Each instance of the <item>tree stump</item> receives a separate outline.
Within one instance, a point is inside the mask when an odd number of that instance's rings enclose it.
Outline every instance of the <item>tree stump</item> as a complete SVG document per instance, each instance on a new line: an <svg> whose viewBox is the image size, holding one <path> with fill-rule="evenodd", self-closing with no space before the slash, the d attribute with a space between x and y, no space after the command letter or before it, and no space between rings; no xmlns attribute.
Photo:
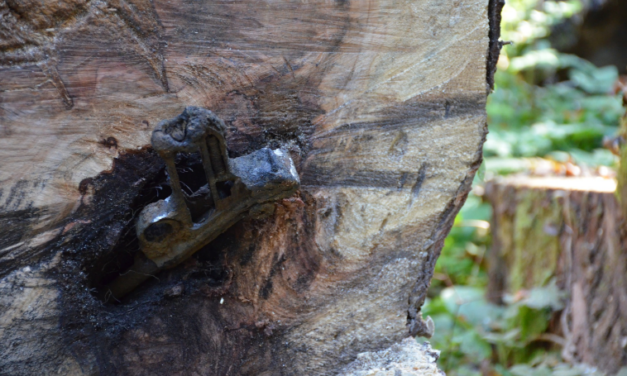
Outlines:
<svg viewBox="0 0 627 376"><path fill-rule="evenodd" d="M627 228L615 195L616 184L615 180L600 178L533 178L527 177L491 182L486 186L486 195L493 208L492 232L493 242L489 257L489 296L496 302L505 293L542 286L554 277L559 288L568 293L569 298L559 320L559 334L564 336L565 342L562 353L568 361L586 363L613 374L627 364L627 265Z"/></svg>
<svg viewBox="0 0 627 376"><path fill-rule="evenodd" d="M55 0L39 3L23 0L0 1L0 344L0 374L141 375L336 375L360 353L383 350L411 335L429 335L430 328L421 319L420 311L439 251L480 164L486 129L485 101L498 51L499 0L342 1L264 1L194 2L179 0ZM140 210L171 193L163 159L150 147L150 134L160 121L176 117L189 105L208 109L224 121L229 159L245 156L263 148L280 149L290 154L301 182L298 192L274 203L268 218L243 218L180 265L155 274L120 301L102 299L102 286L114 275L123 275L139 251L135 227Z"/></svg>

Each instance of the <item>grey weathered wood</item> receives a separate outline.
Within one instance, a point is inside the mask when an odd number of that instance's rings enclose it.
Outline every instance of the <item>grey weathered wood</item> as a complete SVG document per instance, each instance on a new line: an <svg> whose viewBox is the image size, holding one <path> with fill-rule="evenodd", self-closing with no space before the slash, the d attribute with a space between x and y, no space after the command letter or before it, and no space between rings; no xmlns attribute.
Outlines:
<svg viewBox="0 0 627 376"><path fill-rule="evenodd" d="M383 349L409 335L426 331L419 313L438 253L479 165L485 132L489 37L488 0L348 1L309 1L55 0L39 3L23 0L0 1L0 258L0 344L0 369L5 373L118 374L331 375L361 352ZM229 153L234 158L265 146L286 148L296 163L302 186L298 194L277 204L269 220L243 220L185 264L157 276L120 304L102 304L96 290L110 268L121 268L136 249L131 238L134 214L163 181L162 163L148 147L151 130L158 121L176 116L187 105L206 107L226 121Z"/></svg>

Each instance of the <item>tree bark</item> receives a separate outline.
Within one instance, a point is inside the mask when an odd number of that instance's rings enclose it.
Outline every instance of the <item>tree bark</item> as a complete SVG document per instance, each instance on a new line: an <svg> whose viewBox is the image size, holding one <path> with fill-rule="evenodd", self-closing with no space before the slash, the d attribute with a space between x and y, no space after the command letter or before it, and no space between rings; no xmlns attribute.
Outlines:
<svg viewBox="0 0 627 376"><path fill-rule="evenodd" d="M611 149L619 158L619 164L617 178L617 196L624 217L627 218L627 141L627 113L625 113L622 118L617 137L609 141L612 145ZM621 76L615 85L615 89L618 94L621 94L624 108L627 109L627 76Z"/></svg>
<svg viewBox="0 0 627 376"><path fill-rule="evenodd" d="M410 335L430 333L419 314L439 251L481 162L481 149L486 132L485 101L498 47L497 0L343 1L268 1L192 2L180 0L55 0L39 3L22 0L0 1L0 333L0 373L15 375L46 374L113 374L310 375L337 374L361 352L382 350ZM109 273L122 273L138 250L134 227L138 212L168 187L163 161L150 146L150 135L157 122L177 116L187 105L208 108L225 122L229 158L235 158L265 147L288 150L300 178L300 191L276 203L269 219L242 219L184 263L153 276L120 302L101 301L99 289Z"/></svg>
<svg viewBox="0 0 627 376"><path fill-rule="evenodd" d="M496 302L505 294L542 286L555 277L558 287L569 296L555 331L564 337L563 355L569 361L593 365L613 375L627 363L627 256L627 233L624 219L615 196L616 182L610 179L598 178L516 178L488 183L486 194L493 207L492 233L493 245L489 259L489 296Z"/></svg>

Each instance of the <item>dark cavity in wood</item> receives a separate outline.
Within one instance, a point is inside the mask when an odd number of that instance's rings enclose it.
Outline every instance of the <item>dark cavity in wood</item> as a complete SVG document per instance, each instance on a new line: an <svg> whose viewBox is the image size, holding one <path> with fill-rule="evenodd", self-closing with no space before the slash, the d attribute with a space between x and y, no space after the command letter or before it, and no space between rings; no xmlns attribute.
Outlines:
<svg viewBox="0 0 627 376"><path fill-rule="evenodd" d="M291 196L299 187L299 179L292 160L285 150L263 148L245 156L232 159L227 156L224 134L226 129L224 122L209 110L189 106L177 117L160 122L152 134L152 146L165 162L170 194L165 198L146 204L135 221L135 230L142 253L136 253L130 268L121 272L104 290L104 300L119 299L161 270L173 267L183 262L230 227L247 216L258 217L273 213L275 201Z"/></svg>

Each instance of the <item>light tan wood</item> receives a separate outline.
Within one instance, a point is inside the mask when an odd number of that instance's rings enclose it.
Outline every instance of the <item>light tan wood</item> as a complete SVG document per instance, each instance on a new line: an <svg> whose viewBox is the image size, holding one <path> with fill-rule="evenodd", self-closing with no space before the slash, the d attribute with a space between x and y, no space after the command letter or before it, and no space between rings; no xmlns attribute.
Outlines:
<svg viewBox="0 0 627 376"><path fill-rule="evenodd" d="M10 373L112 374L331 375L361 352L383 349L411 334L427 332L419 313L439 251L481 161L481 149L486 132L485 109L489 39L488 0L354 0L192 2L179 0L46 1L2 0L0 10L7 21L0 26L0 341L0 368ZM286 148L295 161L302 185L298 194L277 204L273 216L266 220L244 220L213 242L202 256L162 274L117 305L103 304L92 290L101 272L136 250L119 245L132 228L136 202L162 171L161 161L148 149L151 130L160 120L172 118L189 105L209 108L226 122L228 151L234 158L265 146Z"/></svg>

